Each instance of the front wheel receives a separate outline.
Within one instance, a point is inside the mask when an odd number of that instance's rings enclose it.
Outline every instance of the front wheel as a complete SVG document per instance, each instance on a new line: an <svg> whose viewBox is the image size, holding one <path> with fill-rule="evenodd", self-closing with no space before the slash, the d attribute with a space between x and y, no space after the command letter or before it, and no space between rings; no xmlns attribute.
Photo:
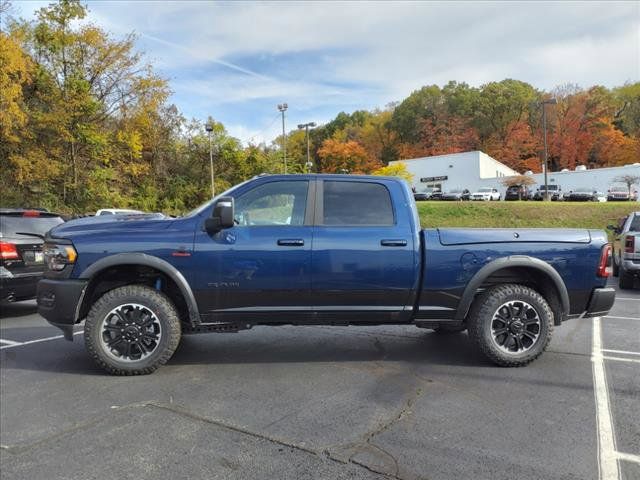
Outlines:
<svg viewBox="0 0 640 480"><path fill-rule="evenodd" d="M470 337L482 353L499 366L515 367L524 366L539 357L550 342L553 328L553 314L546 300L536 291L523 285L515 284L506 284L493 287L482 293L473 303L467 323Z"/></svg>
<svg viewBox="0 0 640 480"><path fill-rule="evenodd" d="M179 318L175 307L169 298L161 292L144 285L130 285L111 290L98 299L91 308L86 319L84 331L85 345L89 354L99 366L114 375L138 375L151 373L170 359L177 347L181 336L181 327Z"/></svg>

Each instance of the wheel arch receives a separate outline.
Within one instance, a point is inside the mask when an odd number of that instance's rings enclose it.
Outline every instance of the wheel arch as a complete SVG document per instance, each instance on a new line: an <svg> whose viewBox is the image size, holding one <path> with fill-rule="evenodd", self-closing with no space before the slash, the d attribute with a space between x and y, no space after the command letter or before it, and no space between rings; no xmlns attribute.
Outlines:
<svg viewBox="0 0 640 480"><path fill-rule="evenodd" d="M85 317L96 295L98 286L107 279L115 283L113 287L135 283L140 279L140 272L151 274L156 271L159 278L167 280L161 289L173 300L177 307L183 306L189 321L193 325L200 322L199 312L193 291L182 273L167 261L154 256L142 253L123 253L102 258L89 266L81 273L79 278L89 280L76 310L76 321ZM125 277L119 277L113 278L114 272L127 273L133 275L134 281L130 281Z"/></svg>
<svg viewBox="0 0 640 480"><path fill-rule="evenodd" d="M485 288L500 283L522 283L536 289L547 300L554 314L554 322L557 326L566 318L570 310L570 303L567 289L559 273L548 263L538 258L526 256L510 256L497 259L483 266L472 278L465 288L456 312L456 319L464 320L467 316L476 295Z"/></svg>

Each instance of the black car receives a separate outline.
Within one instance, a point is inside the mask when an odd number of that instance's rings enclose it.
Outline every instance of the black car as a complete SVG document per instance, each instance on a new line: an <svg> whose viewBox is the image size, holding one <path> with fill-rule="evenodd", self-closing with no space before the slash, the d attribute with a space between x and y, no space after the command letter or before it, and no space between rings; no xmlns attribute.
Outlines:
<svg viewBox="0 0 640 480"><path fill-rule="evenodd" d="M467 189L454 189L447 192L441 194L441 200L446 201L444 200L451 201L466 201L470 199L471 192Z"/></svg>
<svg viewBox="0 0 640 480"><path fill-rule="evenodd" d="M571 191L564 195L564 201L598 201L598 192L593 188L578 188Z"/></svg>
<svg viewBox="0 0 640 480"><path fill-rule="evenodd" d="M414 192L414 200L416 201L439 200L442 193L438 188L431 187L427 187L427 188L420 192Z"/></svg>
<svg viewBox="0 0 640 480"><path fill-rule="evenodd" d="M37 282L41 279L44 269L44 261L42 247L44 242L43 237L45 233L58 224L63 223L63 219L57 214L35 209L10 209L2 208L0 212L0 302L11 302L35 298Z"/></svg>
<svg viewBox="0 0 640 480"><path fill-rule="evenodd" d="M513 185L508 187L505 193L505 201L529 200L533 193L530 189L523 185Z"/></svg>

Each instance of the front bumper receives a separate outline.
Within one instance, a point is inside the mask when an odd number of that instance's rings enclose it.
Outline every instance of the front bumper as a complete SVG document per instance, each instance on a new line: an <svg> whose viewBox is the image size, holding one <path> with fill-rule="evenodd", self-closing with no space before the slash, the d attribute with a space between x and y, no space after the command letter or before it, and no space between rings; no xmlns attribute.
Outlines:
<svg viewBox="0 0 640 480"><path fill-rule="evenodd" d="M615 290L612 288L596 288L593 292L587 308L587 310L584 316L589 317L603 316L608 314L614 304L615 298Z"/></svg>
<svg viewBox="0 0 640 480"><path fill-rule="evenodd" d="M73 326L78 319L77 316L78 308L88 282L87 280L61 280L43 279L38 282L37 291L37 301L39 314L45 318L48 322L62 330L67 340L72 340L73 336Z"/></svg>

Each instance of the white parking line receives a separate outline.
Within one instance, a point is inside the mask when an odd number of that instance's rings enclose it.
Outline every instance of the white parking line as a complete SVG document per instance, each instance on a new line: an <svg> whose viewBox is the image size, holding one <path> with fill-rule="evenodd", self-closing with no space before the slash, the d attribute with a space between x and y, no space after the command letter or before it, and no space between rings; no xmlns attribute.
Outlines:
<svg viewBox="0 0 640 480"><path fill-rule="evenodd" d="M601 317L594 317L593 322L592 347L592 365L598 438L598 452L599 478L603 480L619 480L620 476L618 461L618 456L615 443L614 426L612 420L604 361L602 353L601 326Z"/></svg>
<svg viewBox="0 0 640 480"><path fill-rule="evenodd" d="M640 298L626 297L618 297L616 296L615 300L634 301L640 301Z"/></svg>
<svg viewBox="0 0 640 480"><path fill-rule="evenodd" d="M64 338L64 335L55 336L23 342L14 342L10 344L0 347L0 351L5 349L18 347L26 345L54 340ZM79 330L81 331L74 332L73 336L74 335L82 334L84 330Z"/></svg>
<svg viewBox="0 0 640 480"><path fill-rule="evenodd" d="M627 453L617 452L617 455L620 460L628 461L640 464L640 455L629 454Z"/></svg>
<svg viewBox="0 0 640 480"><path fill-rule="evenodd" d="M632 355L636 355L640 356L640 352L636 352L619 350L606 349L602 349L602 352L613 353L617 354Z"/></svg>
<svg viewBox="0 0 640 480"><path fill-rule="evenodd" d="M640 363L640 359L635 359L618 357L604 356L603 355L603 359L606 360L617 361L635 363Z"/></svg>
<svg viewBox="0 0 640 480"><path fill-rule="evenodd" d="M19 342L12 341L10 340L0 339L0 344L13 345L17 345L21 343Z"/></svg>
<svg viewBox="0 0 640 480"><path fill-rule="evenodd" d="M640 321L640 317L629 317L615 316L611 316L609 315L604 318L619 319Z"/></svg>

